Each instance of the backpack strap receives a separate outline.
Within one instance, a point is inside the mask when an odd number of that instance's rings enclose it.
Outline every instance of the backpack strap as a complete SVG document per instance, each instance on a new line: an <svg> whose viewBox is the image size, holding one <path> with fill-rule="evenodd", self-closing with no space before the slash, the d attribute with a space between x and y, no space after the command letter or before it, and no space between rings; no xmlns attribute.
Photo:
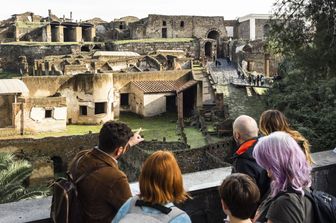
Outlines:
<svg viewBox="0 0 336 223"><path fill-rule="evenodd" d="M136 196L131 199L130 208L128 212L128 213L132 213L143 214L142 207L149 207L157 210L161 212L161 214L159 215L151 215L151 216L159 221L164 223L168 223L180 215L184 214L185 212L175 206L170 207L166 207L162 205L158 204L154 204L154 205L144 201L140 200L138 196Z"/></svg>

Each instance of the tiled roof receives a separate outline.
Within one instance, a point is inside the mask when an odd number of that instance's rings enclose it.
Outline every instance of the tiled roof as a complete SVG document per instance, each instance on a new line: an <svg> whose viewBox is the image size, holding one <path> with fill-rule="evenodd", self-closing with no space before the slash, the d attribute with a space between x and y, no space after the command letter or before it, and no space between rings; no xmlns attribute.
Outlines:
<svg viewBox="0 0 336 223"><path fill-rule="evenodd" d="M155 93L174 92L179 92L184 90L198 83L194 80L184 81L179 80L175 80L173 81L132 81L131 83L133 84L145 93Z"/></svg>
<svg viewBox="0 0 336 223"><path fill-rule="evenodd" d="M145 93L157 93L168 92L172 92L176 91L176 85L177 85L176 81L132 81L132 83L142 91Z"/></svg>

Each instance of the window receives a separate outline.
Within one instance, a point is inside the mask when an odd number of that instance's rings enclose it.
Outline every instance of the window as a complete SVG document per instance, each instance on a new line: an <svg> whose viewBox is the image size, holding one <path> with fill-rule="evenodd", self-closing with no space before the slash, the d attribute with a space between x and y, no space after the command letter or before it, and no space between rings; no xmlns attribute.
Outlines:
<svg viewBox="0 0 336 223"><path fill-rule="evenodd" d="M106 102L98 102L100 103L95 103L95 114L101 114L106 113Z"/></svg>
<svg viewBox="0 0 336 223"><path fill-rule="evenodd" d="M87 116L87 106L80 106L80 115L83 116Z"/></svg>
<svg viewBox="0 0 336 223"><path fill-rule="evenodd" d="M45 112L45 118L51 118L52 116L52 110L50 109L46 109Z"/></svg>
<svg viewBox="0 0 336 223"><path fill-rule="evenodd" d="M180 23L180 27L183 28L184 28L185 24L184 21L181 21Z"/></svg>
<svg viewBox="0 0 336 223"><path fill-rule="evenodd" d="M122 93L124 94L120 94L120 105L123 106L129 106L129 94L127 93Z"/></svg>
<svg viewBox="0 0 336 223"><path fill-rule="evenodd" d="M166 21L163 21L162 25L164 26L168 25L166 23Z"/></svg>

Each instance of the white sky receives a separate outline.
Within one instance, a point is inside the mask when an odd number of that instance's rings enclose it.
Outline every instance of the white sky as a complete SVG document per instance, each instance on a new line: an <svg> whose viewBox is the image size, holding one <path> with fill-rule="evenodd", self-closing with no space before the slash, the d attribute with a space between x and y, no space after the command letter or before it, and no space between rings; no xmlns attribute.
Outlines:
<svg viewBox="0 0 336 223"><path fill-rule="evenodd" d="M181 15L193 15L216 16L224 16L225 19L232 19L252 13L270 13L272 8L272 3L276 0L202 0L204 1L196 0L137 0L0 0L0 20L10 18L11 15L30 11L42 16L47 16L49 8L53 14L59 17L66 15L67 18L72 10L74 19L89 19L95 17L99 17L106 21L111 21L115 18L118 18L129 15L135 16L143 18L150 14Z"/></svg>

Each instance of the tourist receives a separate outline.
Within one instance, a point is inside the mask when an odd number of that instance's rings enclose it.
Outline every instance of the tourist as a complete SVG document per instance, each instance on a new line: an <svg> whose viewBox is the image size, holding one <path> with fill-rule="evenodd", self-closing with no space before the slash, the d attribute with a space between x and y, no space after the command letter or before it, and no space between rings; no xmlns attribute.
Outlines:
<svg viewBox="0 0 336 223"><path fill-rule="evenodd" d="M257 75L256 80L257 86L259 86L260 81L260 77L261 76Z"/></svg>
<svg viewBox="0 0 336 223"><path fill-rule="evenodd" d="M252 79L254 87L256 84L256 78L253 74Z"/></svg>
<svg viewBox="0 0 336 223"><path fill-rule="evenodd" d="M254 179L260 191L261 197L260 195L261 200L265 199L268 193L270 180L267 175L267 171L258 165L252 155L254 147L258 140L258 126L255 120L251 116L242 115L235 120L233 124L233 136L235 140L239 147L238 150L234 153L233 158L232 173L243 173L248 175Z"/></svg>
<svg viewBox="0 0 336 223"><path fill-rule="evenodd" d="M252 79L251 75L248 76L248 81L249 85L251 85Z"/></svg>
<svg viewBox="0 0 336 223"><path fill-rule="evenodd" d="M107 121L102 127L99 134L99 145L91 150L82 151L78 154L76 156L70 167L70 171L76 180L77 179L82 176L86 176L77 184L78 195L80 202L82 218L84 222L111 222L118 210L129 197L131 197L131 193L128 181L126 175L119 169L117 160L122 154L126 152L129 147L135 145L143 140L138 133L133 134L130 128L125 124L112 121Z"/></svg>
<svg viewBox="0 0 336 223"><path fill-rule="evenodd" d="M312 164L313 162L310 151L310 145L307 139L303 136L297 131L293 130L290 126L287 120L287 119L283 113L277 110L266 110L261 114L259 122L260 133L266 136L276 131L282 131L286 132L292 136L300 146L302 149L304 153L309 164Z"/></svg>
<svg viewBox="0 0 336 223"><path fill-rule="evenodd" d="M159 222L182 223L192 223L189 217L185 212L174 206L174 203L180 203L184 201L189 197L183 187L183 181L180 169L174 156L170 151L156 151L146 159L143 165L139 179L140 194L139 195L129 199L120 209L112 223L127 222L127 223L144 222Z"/></svg>
<svg viewBox="0 0 336 223"><path fill-rule="evenodd" d="M253 154L258 164L267 170L268 176L272 179L270 197L264 201L260 206L257 211L255 219L256 222L264 222L281 223L285 222L298 223L309 223L314 222L314 220L312 204L309 199L304 196L304 190L308 190L311 184L310 171L310 167L306 161L305 156L297 142L287 133L283 132L274 132L267 136L261 138L255 147Z"/></svg>
<svg viewBox="0 0 336 223"><path fill-rule="evenodd" d="M228 221L231 223L247 223L252 222L250 218L253 216L258 206L258 202L260 198L260 193L258 188L252 178L245 174L236 173L229 176L223 181L219 189L221 200L222 207L224 212L228 217Z"/></svg>

